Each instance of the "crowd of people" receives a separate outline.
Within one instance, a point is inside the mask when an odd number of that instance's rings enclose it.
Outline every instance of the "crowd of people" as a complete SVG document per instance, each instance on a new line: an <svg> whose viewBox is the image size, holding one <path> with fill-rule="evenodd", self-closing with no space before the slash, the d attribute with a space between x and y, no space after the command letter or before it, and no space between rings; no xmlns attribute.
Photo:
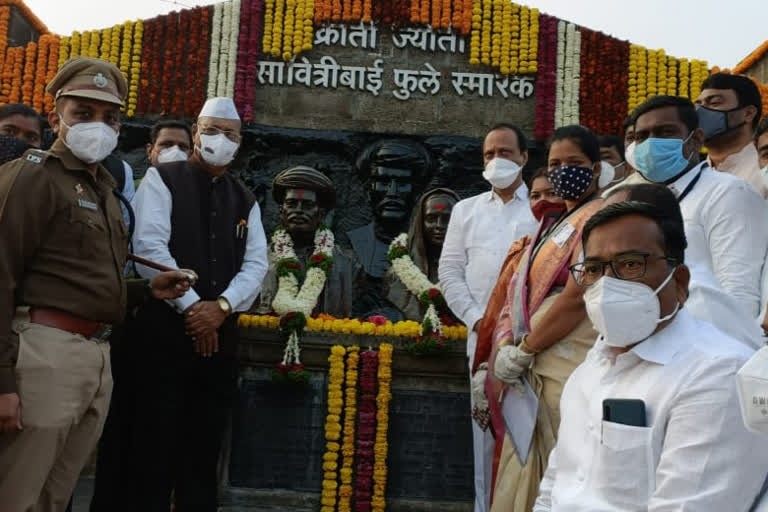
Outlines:
<svg viewBox="0 0 768 512"><path fill-rule="evenodd" d="M559 127L548 142L545 166L529 170L529 145L522 130L509 123L490 127L482 145L483 176L491 190L463 200L451 189L432 189L419 196L407 240L412 260L427 280L437 282L453 315L468 327L467 353L473 430L475 511L767 511L768 425L749 407L767 408L768 393L749 387L741 370L768 336L768 115L761 121L761 98L752 81L737 75L713 74L704 81L699 99L654 95L630 113L620 134L595 134L581 125ZM95 491L90 510L216 511L217 464L237 387L237 312L270 309L281 293L274 244L268 244L255 195L228 172L242 141L240 118L230 98L209 98L193 126L165 119L154 124L146 150L151 166L136 189L130 165L114 156L127 85L121 72L109 62L84 57L68 60L48 87L57 107L47 118L56 138L45 151L43 123L34 110L19 104L0 107L0 185L0 507L4 512L65 511L82 468L98 444ZM336 201L333 182L309 162L278 173L271 189L301 272L309 268L321 223ZM419 302L398 274L379 261L379 248L364 262L333 246L334 267L327 272L329 284L316 298L316 312L348 313L364 294L362 280L374 271L390 304L408 319L420 316ZM408 163L432 159L420 149L403 158L403 144L386 142L364 156ZM401 191L396 184L380 191L382 202ZM375 221L351 241L377 233ZM139 261L132 277L128 257Z"/></svg>

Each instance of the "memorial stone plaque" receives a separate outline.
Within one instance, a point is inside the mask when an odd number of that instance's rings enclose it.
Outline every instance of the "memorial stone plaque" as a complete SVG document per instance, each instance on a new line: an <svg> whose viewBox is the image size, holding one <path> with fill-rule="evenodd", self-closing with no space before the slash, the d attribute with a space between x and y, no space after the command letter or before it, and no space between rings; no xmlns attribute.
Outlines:
<svg viewBox="0 0 768 512"><path fill-rule="evenodd" d="M440 501L472 501L474 496L472 439L469 396L467 394L425 391L394 390L390 409L389 451L387 464L389 468L387 494L391 498L422 499Z"/></svg>
<svg viewBox="0 0 768 512"><path fill-rule="evenodd" d="M325 450L324 427L326 411L327 382L325 373L313 373L308 386L292 388L272 383L268 374L262 379L243 379L240 388L240 399L234 414L231 458L230 463L230 486L243 487L259 489L287 489L309 492L320 492L322 479L322 457Z"/></svg>

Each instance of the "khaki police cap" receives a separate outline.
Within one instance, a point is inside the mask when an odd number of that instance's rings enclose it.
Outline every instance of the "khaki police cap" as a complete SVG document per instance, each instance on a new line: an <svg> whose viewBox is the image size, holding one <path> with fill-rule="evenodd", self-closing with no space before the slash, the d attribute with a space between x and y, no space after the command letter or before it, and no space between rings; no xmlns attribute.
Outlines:
<svg viewBox="0 0 768 512"><path fill-rule="evenodd" d="M57 99L66 96L87 98L123 106L128 87L126 79L120 70L110 62L95 58L85 57L76 57L67 60L59 70L51 82L47 85L46 90Z"/></svg>

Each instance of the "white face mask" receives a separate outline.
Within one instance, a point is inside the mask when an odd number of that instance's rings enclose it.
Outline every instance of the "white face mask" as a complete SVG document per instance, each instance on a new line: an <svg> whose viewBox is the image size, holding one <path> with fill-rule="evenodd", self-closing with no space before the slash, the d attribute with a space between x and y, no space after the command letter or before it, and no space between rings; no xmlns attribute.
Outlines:
<svg viewBox="0 0 768 512"><path fill-rule="evenodd" d="M77 158L86 163L91 164L103 161L117 147L118 139L118 132L103 122L95 122L81 123L70 126L66 124L60 115L61 124L68 129L62 140Z"/></svg>
<svg viewBox="0 0 768 512"><path fill-rule="evenodd" d="M204 161L210 165L220 167L227 165L232 161L239 147L239 143L234 142L228 139L224 134L220 133L216 135L210 135L200 134L200 146L195 148L200 154Z"/></svg>
<svg viewBox="0 0 768 512"><path fill-rule="evenodd" d="M169 148L165 148L158 153L157 159L158 163L169 163L173 162L186 161L188 158L188 154L182 150L176 145Z"/></svg>
<svg viewBox="0 0 768 512"><path fill-rule="evenodd" d="M768 415L764 411L768 410L768 347L763 347L754 354L737 373L737 384L743 420L747 429L753 432L768 435Z"/></svg>
<svg viewBox="0 0 768 512"><path fill-rule="evenodd" d="M674 269L656 290L640 282L623 280L608 276L604 276L593 285L588 288L584 295L587 313L595 329L602 335L607 345L615 347L626 347L643 340L652 334L658 324L672 318L679 309L679 303L670 315L660 318L660 304L657 295L669 282L674 273Z"/></svg>
<svg viewBox="0 0 768 512"><path fill-rule="evenodd" d="M488 162L482 175L492 186L498 189L504 189L510 187L518 178L522 169L520 165L513 161L502 158L495 158Z"/></svg>
<svg viewBox="0 0 768 512"><path fill-rule="evenodd" d="M598 188L604 188L611 184L614 180L616 172L614 166L608 162L604 161L600 161L601 168L600 175L598 181Z"/></svg>
<svg viewBox="0 0 768 512"><path fill-rule="evenodd" d="M634 156L636 147L636 143L634 141L628 145L625 149L625 160L633 169L637 169L637 165Z"/></svg>

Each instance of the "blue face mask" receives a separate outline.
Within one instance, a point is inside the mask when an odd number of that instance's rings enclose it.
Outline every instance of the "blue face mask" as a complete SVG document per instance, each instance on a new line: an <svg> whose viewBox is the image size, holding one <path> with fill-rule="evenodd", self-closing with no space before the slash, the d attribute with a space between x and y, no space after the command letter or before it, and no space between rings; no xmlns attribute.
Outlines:
<svg viewBox="0 0 768 512"><path fill-rule="evenodd" d="M679 175L689 164L690 155L686 158L683 154L683 144L689 140L693 134L693 131L685 140L679 139L649 138L636 146L634 156L636 166L641 175L649 181L657 183L663 183Z"/></svg>

